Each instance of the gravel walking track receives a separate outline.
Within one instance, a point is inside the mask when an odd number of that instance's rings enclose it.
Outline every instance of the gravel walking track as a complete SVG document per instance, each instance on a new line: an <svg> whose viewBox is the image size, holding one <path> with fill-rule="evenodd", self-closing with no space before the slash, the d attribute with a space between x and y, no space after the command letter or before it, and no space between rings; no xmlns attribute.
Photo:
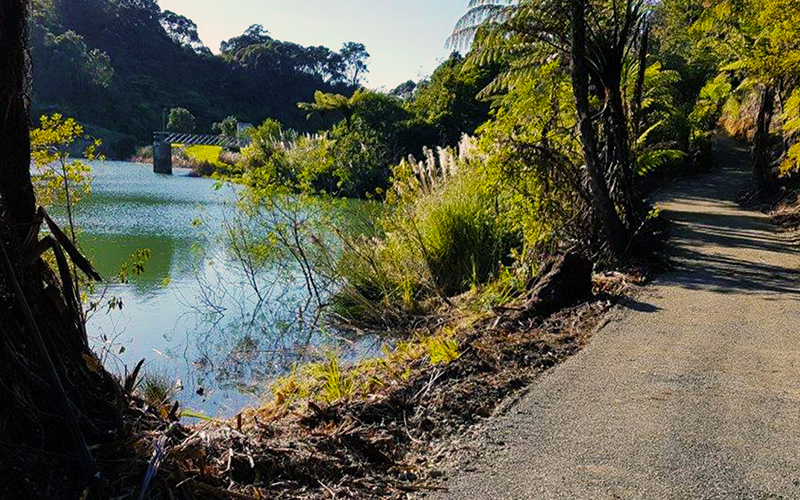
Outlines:
<svg viewBox="0 0 800 500"><path fill-rule="evenodd" d="M800 499L800 256L789 233L781 233L764 214L740 208L734 200L749 186L748 153L741 147L723 138L717 149L714 172L672 185L659 196L661 208L674 225L670 245L675 269L658 277L644 292L613 313L610 322L597 332L588 348L541 378L506 412L485 422L472 460L460 464L450 475L447 492L428 496L437 499Z"/></svg>

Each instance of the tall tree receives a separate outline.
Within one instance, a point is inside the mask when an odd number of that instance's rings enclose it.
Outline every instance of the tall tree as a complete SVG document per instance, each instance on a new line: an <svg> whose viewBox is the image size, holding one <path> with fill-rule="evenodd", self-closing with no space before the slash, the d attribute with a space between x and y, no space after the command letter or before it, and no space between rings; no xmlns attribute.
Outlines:
<svg viewBox="0 0 800 500"><path fill-rule="evenodd" d="M196 25L192 20L168 10L166 10L161 15L160 21L168 35L177 43L181 45L187 46L199 52L205 48L199 36Z"/></svg>
<svg viewBox="0 0 800 500"><path fill-rule="evenodd" d="M0 484L0 498L37 498L49 489L48 498L77 498L90 481L97 479L97 468L87 444L87 434L94 445L112 436L121 417L119 409L121 391L90 350L70 272L62 247L78 266L92 268L44 212L37 212L30 170L31 160L28 107L28 0L0 0L0 159L0 335L0 448L17 452L0 454L0 470L11 471ZM60 272L58 279L39 255L47 249L52 249ZM41 220L47 221L53 236L35 240ZM35 454L19 452L26 449L41 451Z"/></svg>
<svg viewBox="0 0 800 500"><path fill-rule="evenodd" d="M29 103L28 80L28 63L26 53L28 37L28 0L0 0L0 153L0 207L6 210L8 219L15 228L14 232L21 240L27 233L35 217L35 198L30 173Z"/></svg>
<svg viewBox="0 0 800 500"><path fill-rule="evenodd" d="M572 0L571 17L572 30L571 41L571 73L579 125L579 131L586 164L589 174L592 197L592 206L596 218L600 220L606 233L606 237L616 252L622 252L627 241L628 234L613 205L606 180L606 174L600 160L590 101L589 74L589 62L587 56L587 37L585 0Z"/></svg>
<svg viewBox="0 0 800 500"><path fill-rule="evenodd" d="M230 39L226 41L221 42L220 51L224 54L232 57L237 55L240 51L254 45L263 44L273 39L269 36L269 32L261 24L254 24L247 29L242 35Z"/></svg>
<svg viewBox="0 0 800 500"><path fill-rule="evenodd" d="M196 128L196 121L194 116L191 112L184 108L174 108L170 110L167 128L169 131L187 134L194 132Z"/></svg>
<svg viewBox="0 0 800 500"><path fill-rule="evenodd" d="M438 136L438 144L450 147L458 143L464 134L473 135L479 126L489 119L490 107L489 101L479 97L479 93L497 76L500 68L489 65L481 67L473 65L467 66L463 57L457 51L438 67L429 79L411 87L412 98L407 98L407 108L435 130Z"/></svg>
<svg viewBox="0 0 800 500"><path fill-rule="evenodd" d="M403 83L402 83L392 90L389 94L398 97L402 99L407 100L413 97L416 90L418 86L418 84L412 80L409 80Z"/></svg>
<svg viewBox="0 0 800 500"><path fill-rule="evenodd" d="M349 83L354 86L360 85L361 79L364 74L369 72L366 61L370 56L366 49L365 45L361 43L351 42L346 42L340 52L342 58L346 69L346 77Z"/></svg>

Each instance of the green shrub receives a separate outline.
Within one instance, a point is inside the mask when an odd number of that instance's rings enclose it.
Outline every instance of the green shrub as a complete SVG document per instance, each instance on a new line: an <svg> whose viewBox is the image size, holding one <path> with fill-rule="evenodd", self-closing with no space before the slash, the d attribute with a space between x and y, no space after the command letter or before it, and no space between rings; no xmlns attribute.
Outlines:
<svg viewBox="0 0 800 500"><path fill-rule="evenodd" d="M438 335L425 340L424 344L431 364L436 365L442 364L447 365L460 358L459 345L457 341L444 335Z"/></svg>
<svg viewBox="0 0 800 500"><path fill-rule="evenodd" d="M313 194L326 194L351 198L368 198L385 190L388 185L391 172L389 166L393 160L385 142L377 132L365 124L359 117L350 124L340 123L329 133L317 135L301 135L289 130L284 130L276 120L268 120L259 127L249 131L251 144L242 151L239 167L244 172L246 184L262 187L270 185L284 187L292 191Z"/></svg>
<svg viewBox="0 0 800 500"><path fill-rule="evenodd" d="M321 395L324 401L330 403L340 400L349 398L353 396L355 389L353 373L347 370L343 369L337 356L333 353L328 353L324 362L311 364L305 367L305 373L319 384L321 388Z"/></svg>
<svg viewBox="0 0 800 500"><path fill-rule="evenodd" d="M325 192L336 195L357 198L365 198L388 188L391 171L390 166L394 159L391 154L385 137L360 118L356 118L349 127L343 123L336 126L330 134L331 142L330 148L331 168L329 175L336 184Z"/></svg>
<svg viewBox="0 0 800 500"><path fill-rule="evenodd" d="M461 164L462 172L456 173L451 168L449 174L433 174L436 168L444 172L429 155L428 167L418 168L411 174L407 164L396 169L396 189L405 185L405 190L394 211L382 217L379 222L382 233L345 242L344 251L337 269L346 284L333 299L334 313L349 321L395 325L407 317L425 313L431 299L445 300L489 281L510 263L512 253L523 245L523 239L517 224L508 217L509 212L502 209L502 200L484 189L485 180L480 165ZM440 156L449 154L440 150Z"/></svg>

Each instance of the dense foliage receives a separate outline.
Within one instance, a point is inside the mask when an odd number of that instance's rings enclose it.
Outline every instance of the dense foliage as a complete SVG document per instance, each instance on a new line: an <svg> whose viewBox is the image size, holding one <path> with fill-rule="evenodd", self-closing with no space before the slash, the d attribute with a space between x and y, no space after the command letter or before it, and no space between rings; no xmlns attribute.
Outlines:
<svg viewBox="0 0 800 500"><path fill-rule="evenodd" d="M175 108L171 110L170 109L169 118L166 126L168 131L183 133L193 133L196 127L196 121L194 115L189 111L184 108Z"/></svg>
<svg viewBox="0 0 800 500"><path fill-rule="evenodd" d="M800 149L796 144L799 131L797 118L800 95L800 3L796 0L716 0L704 2L682 0L663 3L660 12L661 34L669 62L689 75L701 86L696 107L691 117L695 123L706 125L720 123L729 133L751 140L757 193L767 195L775 192L778 187L778 174L788 174L797 169Z"/></svg>
<svg viewBox="0 0 800 500"><path fill-rule="evenodd" d="M478 93L497 75L500 64L486 68L466 67L464 58L455 52L428 80L404 85L402 89L386 94L361 88L350 96L316 91L313 101L298 104L299 109L322 124L322 131L317 137L305 137L271 118L251 132L252 145L243 151L242 173L261 169L263 179L309 193L324 193L348 197L382 197L391 184L392 168L410 155L420 155L424 148L454 147L464 134L473 134L490 116L490 103L478 97ZM276 149L281 151L279 158L274 154Z"/></svg>
<svg viewBox="0 0 800 500"><path fill-rule="evenodd" d="M541 262L553 252L571 248L591 253L597 260L617 261L647 250L651 208L645 199L656 178L706 165L715 118L696 119L706 78L713 77L715 66L706 59L690 63L685 54L666 53L663 47L693 44L678 41L665 25L669 4L650 6L644 2L530 0L515 4L475 2L456 28L452 43L472 49L466 59L456 56L441 66L429 82L404 84L391 94L403 99L416 133L433 131L441 147L424 150L422 162L410 157L394 166L386 203L392 208L381 218L376 230L344 242L345 251L338 268L343 284L333 302L336 317L348 325L392 327L423 316L468 290L478 291L479 304L500 304L526 291ZM352 126L358 108L342 101L336 105ZM476 135L451 149L463 132ZM326 107L318 98L316 110Z"/></svg>

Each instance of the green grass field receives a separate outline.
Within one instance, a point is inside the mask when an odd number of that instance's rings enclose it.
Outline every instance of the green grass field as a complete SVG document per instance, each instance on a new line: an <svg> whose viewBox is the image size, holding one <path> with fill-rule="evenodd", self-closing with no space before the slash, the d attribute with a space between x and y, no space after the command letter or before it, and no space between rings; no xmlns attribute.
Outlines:
<svg viewBox="0 0 800 500"><path fill-rule="evenodd" d="M217 166L224 167L223 163L219 161L219 157L222 151L222 147L218 146L209 146L197 145L195 146L190 146L185 148L185 151L188 156L193 159L202 162L207 162Z"/></svg>
<svg viewBox="0 0 800 500"><path fill-rule="evenodd" d="M223 150L224 149L220 146L195 145L186 147L181 144L173 144L172 146L174 150L182 149L190 160L199 164L208 163L219 168L226 168L225 164L218 159Z"/></svg>

